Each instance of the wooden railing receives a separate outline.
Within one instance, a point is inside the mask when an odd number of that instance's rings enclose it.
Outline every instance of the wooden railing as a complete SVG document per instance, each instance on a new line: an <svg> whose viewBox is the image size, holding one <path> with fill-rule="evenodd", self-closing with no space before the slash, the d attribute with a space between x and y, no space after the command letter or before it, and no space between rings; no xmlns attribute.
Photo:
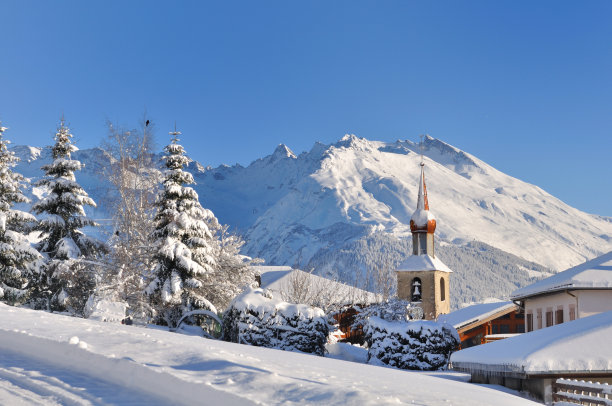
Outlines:
<svg viewBox="0 0 612 406"><path fill-rule="evenodd" d="M563 379L558 379L552 384L553 398L553 405L558 406L575 404L593 406L597 405L608 406L612 406L612 385L582 381Z"/></svg>

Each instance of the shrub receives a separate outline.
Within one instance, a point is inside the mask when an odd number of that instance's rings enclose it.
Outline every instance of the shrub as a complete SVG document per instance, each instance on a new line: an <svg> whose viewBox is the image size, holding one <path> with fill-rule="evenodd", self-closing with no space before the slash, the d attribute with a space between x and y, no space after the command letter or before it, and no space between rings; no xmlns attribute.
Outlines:
<svg viewBox="0 0 612 406"><path fill-rule="evenodd" d="M451 353L459 344L459 338L455 329L448 325L430 321L388 321L372 315L368 320L364 329L366 341L368 345L368 363L382 362L387 365L401 369L420 370L438 370L446 366Z"/></svg>
<svg viewBox="0 0 612 406"><path fill-rule="evenodd" d="M324 355L325 348L329 327L324 312L320 309L301 304L291 304L274 298L268 290L248 288L245 292L234 299L224 314L222 340L257 346Z"/></svg>

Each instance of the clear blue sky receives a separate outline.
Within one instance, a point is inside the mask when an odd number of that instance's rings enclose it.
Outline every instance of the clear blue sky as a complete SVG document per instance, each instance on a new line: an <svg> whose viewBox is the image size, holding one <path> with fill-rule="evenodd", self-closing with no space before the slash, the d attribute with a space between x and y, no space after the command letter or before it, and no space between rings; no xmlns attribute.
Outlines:
<svg viewBox="0 0 612 406"><path fill-rule="evenodd" d="M189 155L206 165L248 163L271 152L282 142L298 153L309 149L315 141L330 143L349 133L375 140L417 139L424 132L473 154L505 172L539 186L581 210L612 217L612 1L285 1L56 1L0 0L0 120L11 129L6 136L16 144L48 145L62 112L70 123L80 148L95 147L106 134L106 119L133 128L145 110L156 125L158 145L164 144L176 119Z"/></svg>

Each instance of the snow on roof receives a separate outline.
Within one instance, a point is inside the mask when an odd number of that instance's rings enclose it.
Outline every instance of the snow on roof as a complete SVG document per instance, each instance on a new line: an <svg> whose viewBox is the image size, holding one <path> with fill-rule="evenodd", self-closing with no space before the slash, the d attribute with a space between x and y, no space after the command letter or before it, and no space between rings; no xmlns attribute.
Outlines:
<svg viewBox="0 0 612 406"><path fill-rule="evenodd" d="M256 272L260 274L261 280L261 287L266 288L277 280L286 276L294 269L289 266L253 266L252 269Z"/></svg>
<svg viewBox="0 0 612 406"><path fill-rule="evenodd" d="M413 214L411 218L411 219L417 227L425 227L427 226L429 221L431 220L435 220L435 216L428 210L417 208L415 212Z"/></svg>
<svg viewBox="0 0 612 406"><path fill-rule="evenodd" d="M530 374L568 372L612 372L612 346L609 341L612 336L612 310L603 313L523 334L510 338L479 346L468 348L452 354L451 359L453 367L463 370L482 370L492 372L503 372L512 371Z"/></svg>
<svg viewBox="0 0 612 406"><path fill-rule="evenodd" d="M328 296L326 301L338 304L363 303L361 302L374 303L380 301L374 293L367 291L342 283L287 266L253 266L252 268L261 275L261 287L272 291L281 293L282 296L289 298L296 294L292 291L297 285L302 284L307 281L310 289L313 293L318 292L323 295Z"/></svg>
<svg viewBox="0 0 612 406"><path fill-rule="evenodd" d="M465 307L447 314L443 314L439 316L438 321L447 323L458 329L488 318L502 312L506 313L517 307L513 302L504 302L482 303Z"/></svg>
<svg viewBox="0 0 612 406"><path fill-rule="evenodd" d="M442 261L437 258L426 255L413 255L409 256L404 262L403 261L397 269L397 271L425 271L434 270L446 272L454 272L445 265Z"/></svg>
<svg viewBox="0 0 612 406"><path fill-rule="evenodd" d="M612 289L612 251L579 265L556 274L548 278L539 281L533 284L517 290L512 293L512 298L523 298L549 292L568 289L578 289L583 288L587 289L600 288L607 288Z"/></svg>

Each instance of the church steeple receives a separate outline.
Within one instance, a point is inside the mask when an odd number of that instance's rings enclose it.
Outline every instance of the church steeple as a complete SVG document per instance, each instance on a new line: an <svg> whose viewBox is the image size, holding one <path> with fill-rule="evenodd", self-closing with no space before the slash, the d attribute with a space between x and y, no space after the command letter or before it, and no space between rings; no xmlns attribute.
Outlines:
<svg viewBox="0 0 612 406"><path fill-rule="evenodd" d="M428 255L435 258L434 239L434 234L436 226L436 219L429 210L429 205L425 180L424 169L425 163L420 162L421 172L419 182L419 189L416 209L411 218L410 223L410 228L412 233L413 243L413 255Z"/></svg>
<svg viewBox="0 0 612 406"><path fill-rule="evenodd" d="M413 253L404 260L398 267L396 272L397 278L397 298L408 300L423 310L423 317L429 320L436 319L438 315L450 312L450 275L452 271L435 256L434 243L434 234L436 227L436 219L430 211L425 180L423 156L421 156L419 186L417 205L416 209L410 220L410 228L412 233Z"/></svg>

